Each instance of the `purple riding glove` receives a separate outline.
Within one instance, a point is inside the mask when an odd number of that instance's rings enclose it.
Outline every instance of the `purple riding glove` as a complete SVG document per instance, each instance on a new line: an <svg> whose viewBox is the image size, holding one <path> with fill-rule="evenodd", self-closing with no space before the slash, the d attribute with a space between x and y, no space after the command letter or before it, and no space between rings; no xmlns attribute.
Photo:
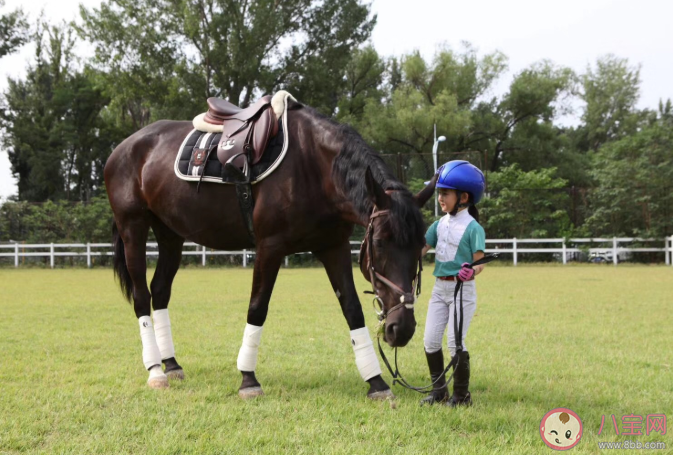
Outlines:
<svg viewBox="0 0 673 455"><path fill-rule="evenodd" d="M475 270L471 268L470 267L470 263L465 262L460 266L462 267L458 274L459 279L462 281L467 281L471 280L474 276L475 274Z"/></svg>

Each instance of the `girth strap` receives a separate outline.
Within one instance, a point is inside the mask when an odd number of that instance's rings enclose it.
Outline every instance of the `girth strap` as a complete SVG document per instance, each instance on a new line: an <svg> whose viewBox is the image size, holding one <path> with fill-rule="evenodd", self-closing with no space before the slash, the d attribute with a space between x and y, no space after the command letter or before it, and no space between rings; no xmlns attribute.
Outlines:
<svg viewBox="0 0 673 455"><path fill-rule="evenodd" d="M253 226L253 218L254 202L249 174L247 176L236 166L232 164L233 160L241 155L235 155L225 164L222 170L222 177L234 182L239 206L248 235L251 242L255 246L255 238ZM248 156L243 156L246 160L246 168L247 166Z"/></svg>

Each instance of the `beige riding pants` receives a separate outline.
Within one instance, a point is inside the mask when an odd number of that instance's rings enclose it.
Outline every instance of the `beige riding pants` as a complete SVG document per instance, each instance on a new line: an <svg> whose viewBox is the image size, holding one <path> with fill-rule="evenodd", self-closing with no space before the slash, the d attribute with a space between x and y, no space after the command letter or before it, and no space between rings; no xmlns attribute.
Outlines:
<svg viewBox="0 0 673 455"><path fill-rule="evenodd" d="M437 352L442 346L442 340L445 330L447 330L447 344L452 358L455 354L454 313L454 292L457 281L445 281L436 279L429 304L425 327L424 344L426 352L430 353ZM476 311L477 298L475 280L463 283L463 319L462 340L463 350L467 351L465 340L471 321ZM457 314L460 322L460 292L457 297L458 303Z"/></svg>

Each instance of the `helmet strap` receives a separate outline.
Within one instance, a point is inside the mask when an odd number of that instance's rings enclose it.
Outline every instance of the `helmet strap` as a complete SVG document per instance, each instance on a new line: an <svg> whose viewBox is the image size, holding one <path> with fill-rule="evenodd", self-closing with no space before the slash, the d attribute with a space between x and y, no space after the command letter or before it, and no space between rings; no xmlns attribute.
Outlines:
<svg viewBox="0 0 673 455"><path fill-rule="evenodd" d="M456 216L457 213L460 208L468 207L473 204L471 202L463 203L460 202L463 192L464 191L456 190L457 200L457 201L453 209L448 213L452 216Z"/></svg>
<svg viewBox="0 0 673 455"><path fill-rule="evenodd" d="M461 204L460 205L460 200L462 196L462 191L458 190L454 190L456 191L457 200L456 203L454 207L449 213L451 216L455 216L456 215Z"/></svg>

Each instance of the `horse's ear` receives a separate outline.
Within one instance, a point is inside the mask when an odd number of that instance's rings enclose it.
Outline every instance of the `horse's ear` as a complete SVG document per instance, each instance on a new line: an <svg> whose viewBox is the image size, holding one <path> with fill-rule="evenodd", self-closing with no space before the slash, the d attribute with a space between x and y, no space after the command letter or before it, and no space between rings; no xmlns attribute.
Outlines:
<svg viewBox="0 0 673 455"><path fill-rule="evenodd" d="M434 193L437 180L439 175L435 174L425 187L417 194L414 197L419 207L423 207L428 200L432 197Z"/></svg>
<svg viewBox="0 0 673 455"><path fill-rule="evenodd" d="M365 179L367 190L368 195L374 204L380 209L384 209L388 207L390 201L390 197L376 180L374 177L370 167L367 167L365 174Z"/></svg>

